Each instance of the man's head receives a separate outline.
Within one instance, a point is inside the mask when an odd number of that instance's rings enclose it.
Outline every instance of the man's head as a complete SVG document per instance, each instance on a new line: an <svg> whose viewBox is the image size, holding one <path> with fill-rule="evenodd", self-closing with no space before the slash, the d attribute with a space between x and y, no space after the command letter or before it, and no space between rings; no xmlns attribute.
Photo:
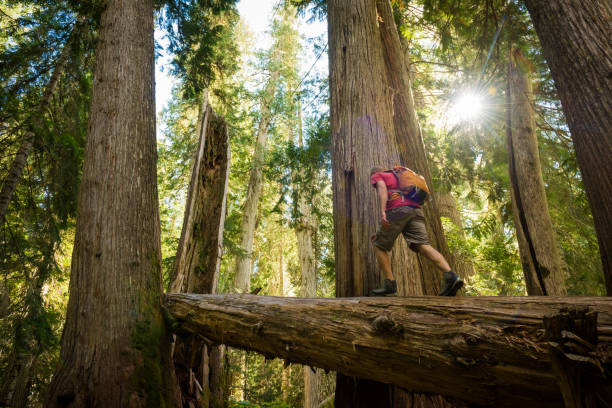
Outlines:
<svg viewBox="0 0 612 408"><path fill-rule="evenodd" d="M370 172L370 176L371 176L376 173L385 171L385 168L379 166L375 166L371 168Z"/></svg>

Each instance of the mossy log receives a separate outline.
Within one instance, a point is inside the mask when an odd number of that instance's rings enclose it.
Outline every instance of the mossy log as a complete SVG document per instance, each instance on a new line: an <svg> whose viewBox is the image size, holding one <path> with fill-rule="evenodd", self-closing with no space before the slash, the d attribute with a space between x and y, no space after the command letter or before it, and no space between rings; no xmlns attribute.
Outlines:
<svg viewBox="0 0 612 408"><path fill-rule="evenodd" d="M612 301L603 298L511 297L469 297L455 298L433 297L312 299L233 295L166 294L165 304L175 323L175 329L195 333L212 343L220 343L261 353L267 356L337 371L349 375L397 385L413 391L440 393L472 405L508 407L558 407L563 405L563 398L551 362L549 342L545 335L543 319L564 309L587 307L597 314L597 339L590 357L597 360L606 372L611 373L612 355ZM609 380L603 383L602 387L610 387Z"/></svg>

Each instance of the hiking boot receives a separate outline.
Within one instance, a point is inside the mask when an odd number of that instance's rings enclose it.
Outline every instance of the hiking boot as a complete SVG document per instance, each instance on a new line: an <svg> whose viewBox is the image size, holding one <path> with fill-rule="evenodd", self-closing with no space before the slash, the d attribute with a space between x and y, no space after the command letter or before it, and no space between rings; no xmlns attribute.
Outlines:
<svg viewBox="0 0 612 408"><path fill-rule="evenodd" d="M443 272L443 282L442 280L443 285L442 290L438 296L455 296L458 290L462 287L464 283L455 272L451 271Z"/></svg>
<svg viewBox="0 0 612 408"><path fill-rule="evenodd" d="M370 296L384 296L395 295L397 292L397 285L396 280L392 280L386 279L384 281L383 287L375 289L370 292Z"/></svg>

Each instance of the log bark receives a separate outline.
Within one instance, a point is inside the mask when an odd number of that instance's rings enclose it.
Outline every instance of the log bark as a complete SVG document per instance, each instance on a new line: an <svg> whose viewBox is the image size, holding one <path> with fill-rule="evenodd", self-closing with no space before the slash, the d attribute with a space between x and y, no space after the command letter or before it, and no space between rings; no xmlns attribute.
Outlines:
<svg viewBox="0 0 612 408"><path fill-rule="evenodd" d="M337 371L343 374L400 386L412 391L442 393L446 396L473 405L504 407L557 407L563 403L556 377L552 371L548 342L544 335L543 318L564 308L588 307L598 313L597 332L599 339L590 357L598 361L606 371L612 369L612 304L603 298L517 297L465 297L448 299L442 297L313 299L283 298L242 295L208 295L166 294L166 305L174 320L175 329L196 333L210 341L256 351L268 356Z"/></svg>
<svg viewBox="0 0 612 408"><path fill-rule="evenodd" d="M608 296L612 296L612 193L612 162L610 153L612 149L612 67L612 6L610 1L590 0L525 0L558 92L571 134L593 216L599 244Z"/></svg>
<svg viewBox="0 0 612 408"><path fill-rule="evenodd" d="M229 134L224 120L215 114L204 95L197 128L198 144L192 167L192 175L188 191L182 231L174 267L174 279L171 285L171 292L211 294L216 293L222 252L222 243L226 205L226 198L229 169ZM222 377L224 372L223 361L224 346L208 346L195 336L176 338L173 358L184 407L221 407L223 399Z"/></svg>
<svg viewBox="0 0 612 408"><path fill-rule="evenodd" d="M509 160L509 170L514 222L528 295L535 296L547 295L556 296L563 296L567 293L565 285L564 268L549 212L540 161L533 107L533 93L527 69L521 62L524 58L519 49L514 49L509 56L507 78L509 92L507 96L511 102L507 106L509 116L506 130Z"/></svg>
<svg viewBox="0 0 612 408"><path fill-rule="evenodd" d="M103 2L87 137L79 199L66 320L61 346L60 363L51 382L45 405L49 407L112 407L179 406L180 400L170 354L170 343L161 309L162 289L160 227L156 173L154 73L153 4L152 0L108 0Z"/></svg>
<svg viewBox="0 0 612 408"><path fill-rule="evenodd" d="M612 387L608 386L610 382L609 375L599 361L591 356L595 352L598 341L597 313L585 308L581 309L562 309L557 313L546 316L544 320L545 334L549 342L553 371L558 379L566 408L591 408L605 407L612 399Z"/></svg>

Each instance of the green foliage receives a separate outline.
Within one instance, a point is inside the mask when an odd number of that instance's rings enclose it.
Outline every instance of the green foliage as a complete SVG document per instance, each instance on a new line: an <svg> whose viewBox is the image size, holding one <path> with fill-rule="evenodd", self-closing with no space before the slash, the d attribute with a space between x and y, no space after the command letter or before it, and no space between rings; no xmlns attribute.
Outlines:
<svg viewBox="0 0 612 408"><path fill-rule="evenodd" d="M417 97L430 93L432 88L437 90L437 96L417 105L437 190L455 192L460 209L487 213L475 216L466 211L463 222L466 236L478 240L477 251L471 255L478 273L487 268L494 268L482 282L497 287L500 293L521 293L521 285L517 286L515 269L521 265L515 257L516 249L509 184L505 133L505 70L509 45L520 48L525 56L522 67L531 75L535 97L533 103L536 119L541 163L551 217L569 274L567 283L568 293L587 295L604 294L603 278L595 233L571 142L554 85L528 14L521 2L423 0L415 4L404 3L398 10L403 24L400 29L406 36L406 42L414 60L421 61L416 67L415 86ZM444 114L460 92L466 88L484 96L486 101L485 111L477 122L448 125ZM505 22L498 41L493 42L493 37L505 17ZM493 43L493 52L489 60L486 55ZM505 257L508 264L499 263Z"/></svg>
<svg viewBox="0 0 612 408"><path fill-rule="evenodd" d="M14 352L32 359L29 383L29 404L40 404L58 358L60 337L67 299L67 279L68 263L66 255L70 253L90 98L97 9L68 2L4 2L0 3L0 33L0 101L1 109L0 145L4 154L0 158L0 180L4 181L17 150L28 130L35 132L34 147L28 158L23 174L11 199L6 218L0 226L0 295L8 300L0 318L0 332L2 336L2 348L8 352L0 354L1 382L16 374L6 366ZM69 49L69 56L51 100L41 118L38 107L45 88L56 66L57 58L64 48ZM74 35L77 13L81 13L91 28L78 36ZM34 118L39 119L42 126L35 126Z"/></svg>
<svg viewBox="0 0 612 408"><path fill-rule="evenodd" d="M302 406L303 390L303 366L296 364L286 365L283 360L277 359L269 360L259 354L229 349L232 384L229 406L237 408L242 407L297 407ZM330 395L333 391L335 380L335 373L326 373L318 369L318 386L321 398ZM237 400L236 396L240 393L244 394L244 400Z"/></svg>
<svg viewBox="0 0 612 408"><path fill-rule="evenodd" d="M159 22L166 32L169 45L167 51L174 55L173 64L173 74L182 80L183 93L186 98L197 99L218 75L230 75L236 71L237 51L233 37L233 28L239 18L235 6L236 0L199 0L195 1L179 0L165 0L160 14Z"/></svg>

